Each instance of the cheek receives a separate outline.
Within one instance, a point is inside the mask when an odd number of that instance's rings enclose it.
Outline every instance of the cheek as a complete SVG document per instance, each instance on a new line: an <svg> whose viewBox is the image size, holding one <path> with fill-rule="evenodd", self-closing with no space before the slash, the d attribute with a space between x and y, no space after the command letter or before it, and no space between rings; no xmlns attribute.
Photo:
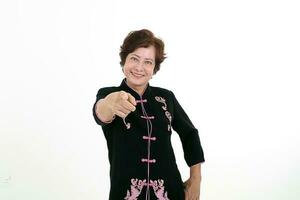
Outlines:
<svg viewBox="0 0 300 200"><path fill-rule="evenodd" d="M154 67L150 68L146 70L147 74L147 75L152 76L154 72Z"/></svg>
<svg viewBox="0 0 300 200"><path fill-rule="evenodd" d="M130 67L129 66L125 64L123 67L123 70L124 74L129 74L130 72Z"/></svg>

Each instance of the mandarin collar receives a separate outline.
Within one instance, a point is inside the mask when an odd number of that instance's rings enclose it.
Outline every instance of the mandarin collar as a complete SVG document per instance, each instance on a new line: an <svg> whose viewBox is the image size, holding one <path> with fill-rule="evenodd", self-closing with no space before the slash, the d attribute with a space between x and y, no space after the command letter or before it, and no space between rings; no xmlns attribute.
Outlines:
<svg viewBox="0 0 300 200"><path fill-rule="evenodd" d="M121 85L120 86L121 89L125 91L130 93L132 95L137 99L144 99L149 95L150 91L150 87L149 83L148 83L144 92L142 95L139 95L137 92L127 85L126 80L126 79L125 77L122 81Z"/></svg>

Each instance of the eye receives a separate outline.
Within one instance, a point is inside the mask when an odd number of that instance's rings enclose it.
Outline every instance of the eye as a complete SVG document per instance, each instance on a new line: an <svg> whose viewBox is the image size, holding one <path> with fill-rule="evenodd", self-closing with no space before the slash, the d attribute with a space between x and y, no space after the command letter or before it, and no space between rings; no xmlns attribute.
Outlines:
<svg viewBox="0 0 300 200"><path fill-rule="evenodd" d="M129 59L135 62L139 61L138 60L136 57L132 57Z"/></svg>
<svg viewBox="0 0 300 200"><path fill-rule="evenodd" d="M153 65L153 62L151 61L145 61L145 64L148 65Z"/></svg>

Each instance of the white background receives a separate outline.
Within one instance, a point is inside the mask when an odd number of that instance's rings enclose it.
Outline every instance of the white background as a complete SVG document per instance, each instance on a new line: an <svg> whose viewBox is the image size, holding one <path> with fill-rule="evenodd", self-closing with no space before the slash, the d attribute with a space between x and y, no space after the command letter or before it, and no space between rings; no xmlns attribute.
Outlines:
<svg viewBox="0 0 300 200"><path fill-rule="evenodd" d="M92 108L98 88L106 86L119 85L123 77L119 63L119 47L129 31L146 28L151 30L165 41L168 56L157 75L151 80L150 85L172 89L198 130L205 153L206 162L202 165L203 175L201 200L298 200L300 196L300 153L299 149L300 141L300 38L300 8L296 0L208 1L115 0L111 1L87 0L83 1L59 0L46 1L36 0L1 0L0 9L0 200L103 200L108 199L109 185L109 167L106 144L100 126L96 125L92 116ZM181 144L175 131L172 140L183 179L188 179L189 171L183 157Z"/></svg>

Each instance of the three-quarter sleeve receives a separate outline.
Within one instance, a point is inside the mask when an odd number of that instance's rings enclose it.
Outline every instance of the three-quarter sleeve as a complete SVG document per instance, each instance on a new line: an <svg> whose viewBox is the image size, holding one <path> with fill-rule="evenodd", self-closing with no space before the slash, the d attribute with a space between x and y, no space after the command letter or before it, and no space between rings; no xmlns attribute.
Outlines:
<svg viewBox="0 0 300 200"><path fill-rule="evenodd" d="M110 88L100 88L98 91L98 92L96 96L96 100L93 106L93 116L97 124L103 126L110 124L110 122L104 122L98 118L98 117L96 113L96 105L99 100L105 98L106 96L112 92L114 92L109 89Z"/></svg>
<svg viewBox="0 0 300 200"><path fill-rule="evenodd" d="M184 110L181 106L173 93L174 92L171 92L173 101L173 113L172 128L178 133L183 146L184 156L186 162L189 167L191 166L205 161L203 151L198 133L198 131L192 123L188 116Z"/></svg>

